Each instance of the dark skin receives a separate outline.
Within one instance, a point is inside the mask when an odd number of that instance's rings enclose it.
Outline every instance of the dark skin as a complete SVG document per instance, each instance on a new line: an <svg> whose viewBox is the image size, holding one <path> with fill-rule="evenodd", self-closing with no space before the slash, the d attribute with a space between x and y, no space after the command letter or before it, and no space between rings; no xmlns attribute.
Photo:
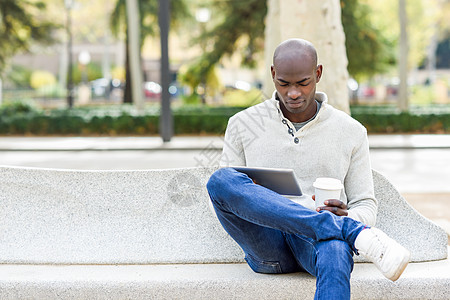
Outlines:
<svg viewBox="0 0 450 300"><path fill-rule="evenodd" d="M275 51L271 71L272 76L283 115L292 122L300 123L308 120L315 115L317 108L317 104L315 100L316 85L320 80L323 69L322 65L317 65L317 54L313 45L305 40L297 39L291 39L280 44ZM339 200L335 199L329 199L324 202L325 206L317 208L317 211L327 210L339 216L347 216L348 212L346 204ZM315 194L311 197L315 200Z"/></svg>

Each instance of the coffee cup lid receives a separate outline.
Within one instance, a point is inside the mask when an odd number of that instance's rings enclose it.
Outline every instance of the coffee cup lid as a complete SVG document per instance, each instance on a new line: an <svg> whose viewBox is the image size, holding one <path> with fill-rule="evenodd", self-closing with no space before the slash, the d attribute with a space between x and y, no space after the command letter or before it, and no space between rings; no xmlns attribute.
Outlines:
<svg viewBox="0 0 450 300"><path fill-rule="evenodd" d="M324 177L320 177L322 178L317 178L313 185L316 188L332 190L342 189L344 187L339 179Z"/></svg>

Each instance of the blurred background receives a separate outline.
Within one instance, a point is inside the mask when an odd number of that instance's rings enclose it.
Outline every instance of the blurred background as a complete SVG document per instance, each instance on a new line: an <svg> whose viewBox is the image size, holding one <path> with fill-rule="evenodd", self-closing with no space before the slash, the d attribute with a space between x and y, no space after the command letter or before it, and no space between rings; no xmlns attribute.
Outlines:
<svg viewBox="0 0 450 300"><path fill-rule="evenodd" d="M146 106L158 106L161 96L161 30L158 20L164 17L170 21L168 47L169 61L169 90L173 105L246 106L270 96L273 87L264 81L270 70L264 58L266 48L274 48L267 37L275 30L267 28L284 26L283 22L276 22L270 4L283 16L283 9L314 12L314 4L294 5L296 1L218 0L171 0L169 10L168 16L160 15L159 1L129 0L44 0L12 1L0 0L0 10L3 16L0 22L2 43L0 47L1 101L3 106L13 101L21 101L37 109L104 106L144 101ZM339 4L337 17L345 36L343 59L348 58L346 82L349 104L353 106L372 106L367 111L391 113L397 108L419 112L448 112L450 67L450 5L448 0L422 0L400 1L348 0L338 1L328 0L320 6ZM139 35L137 42L139 65L140 94L132 96L130 42L129 22L136 22ZM311 30L303 33L299 23L290 35L299 37L312 36L321 56L321 35ZM407 104L400 107L400 92L402 72L406 72ZM137 9L128 18L127 2L136 2ZM331 65L325 64L325 77L332 77L335 71ZM319 23L322 17L305 13L311 20L303 23ZM329 31L327 39L339 41L339 32ZM401 63L406 63L406 70L399 69ZM68 93L74 99L68 104ZM435 131L444 130L440 128L427 128ZM267 49L269 57L273 49Z"/></svg>
<svg viewBox="0 0 450 300"><path fill-rule="evenodd" d="M324 64L324 75L318 89L326 91L332 105L350 114L368 129L373 167L387 176L416 208L450 232L450 216L446 207L450 200L450 154L450 0L335 0L317 1L267 0L0 0L0 165L85 169L130 169L187 167L216 163L228 119L234 113L270 97L273 90L269 72L273 49L286 38L299 37L313 41L319 53L319 63Z"/></svg>

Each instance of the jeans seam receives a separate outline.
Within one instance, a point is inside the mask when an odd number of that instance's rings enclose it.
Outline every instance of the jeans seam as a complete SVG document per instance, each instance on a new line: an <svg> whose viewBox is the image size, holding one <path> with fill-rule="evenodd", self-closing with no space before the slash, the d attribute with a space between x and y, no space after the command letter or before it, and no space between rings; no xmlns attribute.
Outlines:
<svg viewBox="0 0 450 300"><path fill-rule="evenodd" d="M253 262L259 265L269 266L270 267L274 267L279 274L283 273L282 270L281 266L279 261L269 261L261 260L256 258L252 255L248 253L246 254L248 258L249 259ZM248 264L248 261L247 262Z"/></svg>

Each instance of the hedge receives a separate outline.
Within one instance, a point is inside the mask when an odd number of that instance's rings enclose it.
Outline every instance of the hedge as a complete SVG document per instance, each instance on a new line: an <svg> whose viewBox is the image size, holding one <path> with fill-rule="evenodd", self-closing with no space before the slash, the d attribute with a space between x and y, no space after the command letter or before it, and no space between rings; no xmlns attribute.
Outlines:
<svg viewBox="0 0 450 300"><path fill-rule="evenodd" d="M23 103L15 107L7 106L0 107L0 134L5 135L120 135L157 135L159 131L159 109L151 106L142 114L137 113L134 108L125 106L100 108L80 108L44 111L29 107L24 108ZM226 127L229 117L242 110L244 107L217 107L195 106L187 106L173 109L174 134L222 134Z"/></svg>
<svg viewBox="0 0 450 300"><path fill-rule="evenodd" d="M408 113L392 114L365 114L359 113L361 114L352 114L352 116L366 127L369 133L450 133L450 114L428 114L416 115Z"/></svg>
<svg viewBox="0 0 450 300"><path fill-rule="evenodd" d="M150 107L142 114L136 113L133 107L122 106L102 108L75 108L70 110L64 109L44 111L29 107L21 105L15 107L10 105L0 107L0 134L5 135L130 135L157 135L159 131L159 107ZM408 113L401 113L388 108L352 107L352 116L359 121L367 128L369 133L450 133L450 111L440 108L424 113L412 110ZM218 107L196 106L186 106L173 109L174 131L175 135L190 134L223 134L230 116L245 108L241 107Z"/></svg>

